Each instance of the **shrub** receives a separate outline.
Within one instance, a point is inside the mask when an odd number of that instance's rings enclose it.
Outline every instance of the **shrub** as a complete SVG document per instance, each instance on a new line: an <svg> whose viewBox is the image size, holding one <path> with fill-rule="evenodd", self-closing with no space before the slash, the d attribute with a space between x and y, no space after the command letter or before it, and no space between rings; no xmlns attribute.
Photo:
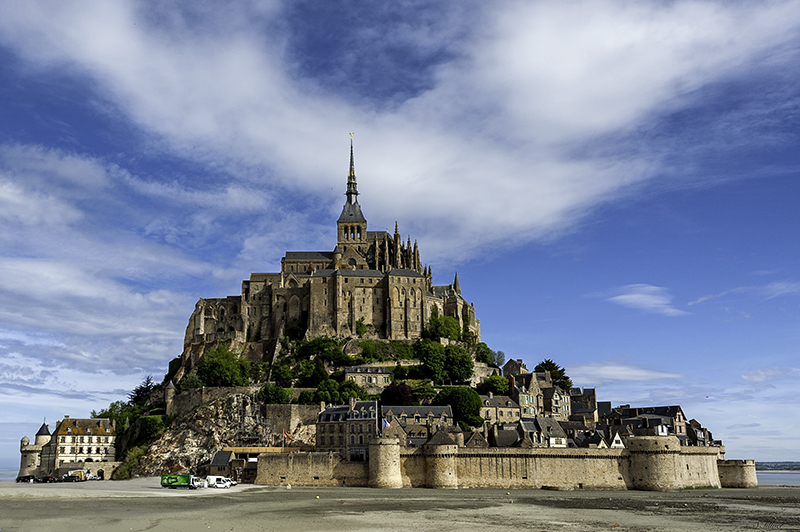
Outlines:
<svg viewBox="0 0 800 532"><path fill-rule="evenodd" d="M187 374L182 378L177 387L181 391L201 388L203 385L203 381L196 375L197 374L193 372Z"/></svg>
<svg viewBox="0 0 800 532"><path fill-rule="evenodd" d="M292 391L271 383L266 383L259 391L257 395L257 399L267 404L287 404L291 401L292 395Z"/></svg>
<svg viewBox="0 0 800 532"><path fill-rule="evenodd" d="M473 426L478 426L484 422L480 417L481 401L477 393L474 389L467 387L449 387L441 390L433 400L434 405L444 406L450 405L453 411L454 420L457 421L461 420Z"/></svg>
<svg viewBox="0 0 800 532"><path fill-rule="evenodd" d="M227 344L220 344L219 346L205 353L197 366L197 375L206 386L225 387L244 386L249 384L249 362L238 353L230 350Z"/></svg>

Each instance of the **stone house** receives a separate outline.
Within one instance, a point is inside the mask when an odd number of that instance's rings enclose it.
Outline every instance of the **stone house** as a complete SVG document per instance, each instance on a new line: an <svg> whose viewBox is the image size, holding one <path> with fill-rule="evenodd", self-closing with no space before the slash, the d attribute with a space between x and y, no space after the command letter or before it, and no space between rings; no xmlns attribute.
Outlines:
<svg viewBox="0 0 800 532"><path fill-rule="evenodd" d="M522 416L527 417L535 417L544 413L544 396L536 378L536 374L528 373L522 373L508 378L509 382L509 394L512 399L518 403L521 409Z"/></svg>
<svg viewBox="0 0 800 532"><path fill-rule="evenodd" d="M509 359L505 364L502 369L503 376L507 378L522 374L528 374L529 372L526 366L521 359Z"/></svg>
<svg viewBox="0 0 800 532"><path fill-rule="evenodd" d="M404 446L420 446L426 442L428 438L438 431L449 431L454 424L451 406L437 406L421 405L419 406L382 406L382 431L383 437L395 437L401 440Z"/></svg>
<svg viewBox="0 0 800 532"><path fill-rule="evenodd" d="M33 446L25 436L20 447L22 457L21 470L31 471L25 474L58 476L61 468L69 465L80 466L93 472L101 470L110 474L102 464L115 462L115 449L114 445L116 437L115 427L109 419L103 418L82 419L65 416L63 420L58 422L52 434L45 423L38 431Z"/></svg>
<svg viewBox="0 0 800 532"><path fill-rule="evenodd" d="M481 415L487 424L496 424L515 423L519 421L521 417L521 412L520 405L513 400L508 396L495 396L489 391L489 395L479 395L482 404L481 409Z"/></svg>
<svg viewBox="0 0 800 532"><path fill-rule="evenodd" d="M345 381L351 381L366 389L369 394L380 394L383 389L391 383L392 371L383 366L351 366L345 368Z"/></svg>
<svg viewBox="0 0 800 532"><path fill-rule="evenodd" d="M687 427L686 417L679 405L648 407L640 407L632 408L627 404L613 409L603 421L610 425L622 425L628 427L636 435L650 435L657 436L676 435L683 446L688 444Z"/></svg>
<svg viewBox="0 0 800 532"><path fill-rule="evenodd" d="M596 397L596 392L594 388L584 388L574 387L569 390L571 411L569 420L583 423L592 426L598 422L599 418Z"/></svg>
<svg viewBox="0 0 800 532"><path fill-rule="evenodd" d="M361 461L369 459L367 454L369 440L377 435L379 431L378 409L377 401L357 401L353 398L347 406L341 406L331 405L323 408L319 414L316 425L316 450L321 451L337 452L342 458L351 461Z"/></svg>
<svg viewBox="0 0 800 532"><path fill-rule="evenodd" d="M554 419L546 417L537 417L535 418L522 418L518 424L518 431L535 447L548 447L565 448L568 446L567 441L567 435L558 423Z"/></svg>
<svg viewBox="0 0 800 532"><path fill-rule="evenodd" d="M571 405L570 394L559 387L542 388L543 400L543 408L544 414L553 418L559 421L565 421L569 420L571 413Z"/></svg>

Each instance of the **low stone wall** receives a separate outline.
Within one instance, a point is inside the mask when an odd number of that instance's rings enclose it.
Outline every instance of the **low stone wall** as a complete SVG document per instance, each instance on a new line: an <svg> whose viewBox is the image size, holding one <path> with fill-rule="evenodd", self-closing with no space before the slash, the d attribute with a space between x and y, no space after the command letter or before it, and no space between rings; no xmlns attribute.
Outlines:
<svg viewBox="0 0 800 532"><path fill-rule="evenodd" d="M300 486L357 486L364 487L368 486L369 468L368 462L350 462L342 460L338 453L326 452L297 452L293 453L265 453L258 456L258 472L254 483L259 485L282 486L291 485Z"/></svg>
<svg viewBox="0 0 800 532"><path fill-rule="evenodd" d="M572 490L577 489L634 489L664 491L702 487L717 488L721 487L717 464L720 449L701 447L681 447L675 437L638 437L631 449L564 449L542 448L526 449L510 448L469 449L452 445L426 446L419 448L401 448L396 441L377 439L370 443L370 462L346 462L336 453L294 453L289 456L259 455L257 484L270 485L412 487L454 488L515 488Z"/></svg>
<svg viewBox="0 0 800 532"><path fill-rule="evenodd" d="M61 465L57 470L56 475L60 477L72 471L79 470L87 470L92 474L98 477L101 470L103 473L103 478L109 481L114 470L121 465L121 462L68 462Z"/></svg>
<svg viewBox="0 0 800 532"><path fill-rule="evenodd" d="M721 486L727 488L748 488L757 487L758 483L755 464L754 460L719 460L717 464Z"/></svg>

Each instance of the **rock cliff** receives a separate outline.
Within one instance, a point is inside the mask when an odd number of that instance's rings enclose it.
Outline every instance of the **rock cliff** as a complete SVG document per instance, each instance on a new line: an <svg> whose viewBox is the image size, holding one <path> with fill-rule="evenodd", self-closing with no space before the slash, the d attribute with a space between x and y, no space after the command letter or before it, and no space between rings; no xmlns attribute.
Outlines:
<svg viewBox="0 0 800 532"><path fill-rule="evenodd" d="M230 393L196 408L186 415L176 418L161 437L153 443L131 472L134 476L155 476L172 472L185 471L200 476L206 476L215 453L227 447L273 446L280 447L283 442L283 431L287 432L293 440L285 442L291 446L314 445L316 428L309 418L316 417L314 408L294 405L266 405L257 400L254 394ZM307 420L298 419L297 410Z"/></svg>

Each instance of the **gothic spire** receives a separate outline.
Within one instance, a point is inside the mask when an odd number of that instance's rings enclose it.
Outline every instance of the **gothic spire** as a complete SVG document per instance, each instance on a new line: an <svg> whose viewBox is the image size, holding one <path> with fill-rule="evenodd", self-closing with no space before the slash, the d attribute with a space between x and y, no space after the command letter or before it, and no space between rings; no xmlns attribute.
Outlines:
<svg viewBox="0 0 800 532"><path fill-rule="evenodd" d="M338 223L352 222L361 223L367 223L364 217L357 199L358 193L354 166L353 143L352 132L351 135L350 163L347 181L347 188L345 194L347 198L341 214Z"/></svg>
<svg viewBox="0 0 800 532"><path fill-rule="evenodd" d="M356 177L354 165L353 140L353 134L351 133L351 138L350 161L347 183L347 187L346 194L348 199L348 203L356 203L357 201L356 196L358 195Z"/></svg>

